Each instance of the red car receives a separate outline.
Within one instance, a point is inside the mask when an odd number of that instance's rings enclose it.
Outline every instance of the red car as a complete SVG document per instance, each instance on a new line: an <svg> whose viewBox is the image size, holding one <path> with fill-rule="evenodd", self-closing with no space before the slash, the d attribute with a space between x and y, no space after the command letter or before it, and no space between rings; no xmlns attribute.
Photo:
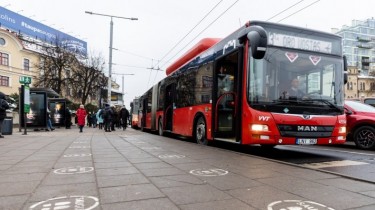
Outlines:
<svg viewBox="0 0 375 210"><path fill-rule="evenodd" d="M358 101L346 100L345 103L345 111L347 118L347 138L354 141L354 142L358 148L363 149L369 150L375 148L375 107L368 105Z"/></svg>

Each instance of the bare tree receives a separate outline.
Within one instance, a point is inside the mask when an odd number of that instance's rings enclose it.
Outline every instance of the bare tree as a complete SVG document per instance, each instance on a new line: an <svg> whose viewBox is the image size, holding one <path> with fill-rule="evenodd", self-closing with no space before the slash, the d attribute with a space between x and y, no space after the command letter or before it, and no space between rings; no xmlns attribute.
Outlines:
<svg viewBox="0 0 375 210"><path fill-rule="evenodd" d="M34 79L34 87L48 87L53 89L57 93L62 96L64 96L63 90L68 86L68 82L72 79L66 75L68 70L74 71L75 68L80 65L77 57L78 55L68 50L68 46L64 44L57 39L54 44L46 44L42 47L41 60L40 64L36 64L36 68L39 72L39 75L36 75Z"/></svg>
<svg viewBox="0 0 375 210"><path fill-rule="evenodd" d="M81 104L85 104L89 97L92 99L104 98L102 90L105 88L108 81L108 78L104 74L103 70L105 64L104 59L101 55L97 56L90 55L86 61L81 63L79 67L74 70L71 77L72 79L73 97L81 100Z"/></svg>

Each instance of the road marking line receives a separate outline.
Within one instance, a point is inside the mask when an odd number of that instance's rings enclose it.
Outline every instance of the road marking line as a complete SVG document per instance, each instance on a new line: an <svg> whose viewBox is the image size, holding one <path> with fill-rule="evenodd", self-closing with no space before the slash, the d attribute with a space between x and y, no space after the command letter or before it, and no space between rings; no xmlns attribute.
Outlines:
<svg viewBox="0 0 375 210"><path fill-rule="evenodd" d="M330 161L326 162L314 163L302 164L302 165L310 168L317 169L331 167L338 167L347 166L362 165L370 164L368 163L363 162L348 160L343 160L341 161Z"/></svg>

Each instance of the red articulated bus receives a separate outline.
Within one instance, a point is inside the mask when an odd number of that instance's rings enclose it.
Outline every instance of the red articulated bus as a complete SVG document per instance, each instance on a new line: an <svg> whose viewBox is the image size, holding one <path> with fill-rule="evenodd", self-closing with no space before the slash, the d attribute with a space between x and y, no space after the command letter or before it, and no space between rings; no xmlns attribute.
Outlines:
<svg viewBox="0 0 375 210"><path fill-rule="evenodd" d="M169 67L166 71L167 77L156 84L140 97L139 128L156 131L161 135L167 132L194 138L199 144L206 144L210 141L223 141L241 144L258 144L269 147L284 144L343 144L346 140L346 119L344 113L344 85L347 79L345 72L347 68L346 60L342 53L341 37L328 33L296 27L260 21L251 21L223 39L205 38Z"/></svg>

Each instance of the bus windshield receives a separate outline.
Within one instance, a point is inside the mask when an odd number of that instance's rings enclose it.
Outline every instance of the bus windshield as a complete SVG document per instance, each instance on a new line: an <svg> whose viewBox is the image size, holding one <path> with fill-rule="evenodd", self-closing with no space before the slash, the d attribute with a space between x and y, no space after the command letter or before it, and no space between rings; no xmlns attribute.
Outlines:
<svg viewBox="0 0 375 210"><path fill-rule="evenodd" d="M331 56L319 53L272 47L268 48L264 58L258 60L250 58L248 74L247 97L250 106L255 109L260 110L280 113L297 114L324 115L337 115L343 113L343 101L344 93L342 92L343 80L343 73L342 58L335 56Z"/></svg>

